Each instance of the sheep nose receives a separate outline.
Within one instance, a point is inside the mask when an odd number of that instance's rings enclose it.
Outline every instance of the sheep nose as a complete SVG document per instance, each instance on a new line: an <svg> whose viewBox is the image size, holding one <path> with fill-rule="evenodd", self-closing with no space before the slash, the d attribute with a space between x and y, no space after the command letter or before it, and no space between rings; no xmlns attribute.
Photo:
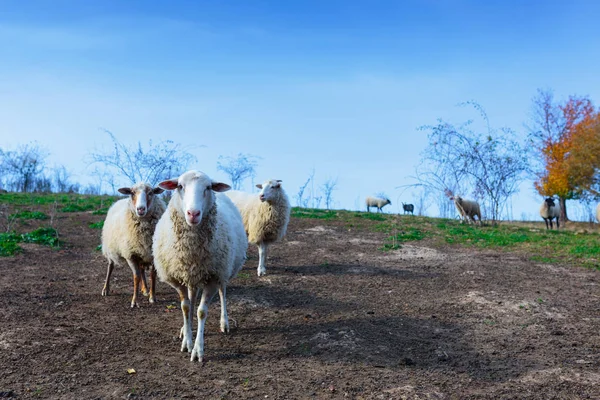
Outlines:
<svg viewBox="0 0 600 400"><path fill-rule="evenodd" d="M192 210L188 210L187 213L188 217L189 217L193 220L197 218L200 214L200 211Z"/></svg>
<svg viewBox="0 0 600 400"><path fill-rule="evenodd" d="M260 200L263 201L265 200L265 196L261 194L259 197Z"/></svg>
<svg viewBox="0 0 600 400"><path fill-rule="evenodd" d="M145 214L146 212L146 207L137 207L137 210L138 214Z"/></svg>

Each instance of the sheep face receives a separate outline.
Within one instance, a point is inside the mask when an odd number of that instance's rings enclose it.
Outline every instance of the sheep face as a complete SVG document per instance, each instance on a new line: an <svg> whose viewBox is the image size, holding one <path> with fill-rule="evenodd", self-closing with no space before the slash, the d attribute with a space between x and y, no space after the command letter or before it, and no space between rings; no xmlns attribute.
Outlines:
<svg viewBox="0 0 600 400"><path fill-rule="evenodd" d="M262 184L257 184L256 187L260 189L259 198L262 202L270 202L274 200L279 197L280 192L281 188L281 180L273 180L275 179L267 181Z"/></svg>
<svg viewBox="0 0 600 400"><path fill-rule="evenodd" d="M166 190L175 190L174 196L178 196L179 202L180 210L185 217L186 223L190 226L196 226L200 224L203 216L207 214L215 204L215 196L213 192L225 192L231 188L229 185L214 181L204 173L197 171L188 171L179 177L159 183L159 187Z"/></svg>
<svg viewBox="0 0 600 400"><path fill-rule="evenodd" d="M553 207L556 205L554 199L552 198L547 198L544 200L548 208Z"/></svg>
<svg viewBox="0 0 600 400"><path fill-rule="evenodd" d="M139 217L144 217L151 208L156 195L162 193L164 190L159 187L154 188L144 183L139 183L130 188L126 187L118 189L118 192L130 196L130 207L133 213Z"/></svg>

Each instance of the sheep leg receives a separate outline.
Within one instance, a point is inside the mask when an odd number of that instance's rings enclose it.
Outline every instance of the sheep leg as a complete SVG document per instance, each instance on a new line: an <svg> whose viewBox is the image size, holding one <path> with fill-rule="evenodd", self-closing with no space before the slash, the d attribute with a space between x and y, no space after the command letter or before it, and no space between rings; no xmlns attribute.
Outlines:
<svg viewBox="0 0 600 400"><path fill-rule="evenodd" d="M114 261L110 260L109 260L107 269L107 273L104 286L102 292L102 296L108 296L110 291L110 280L112 272L114 268Z"/></svg>
<svg viewBox="0 0 600 400"><path fill-rule="evenodd" d="M192 327L191 325L193 321L190 317L190 315L193 310L191 310L191 305L193 308L193 304L190 304L190 300L188 294L189 290L183 285L177 285L173 287L175 287L179 295L181 304L181 308L183 316L183 325L180 331L180 337L182 340L181 348L181 352L188 351L188 352L192 350Z"/></svg>
<svg viewBox="0 0 600 400"><path fill-rule="evenodd" d="M133 294L131 302L131 308L138 307L140 306L137 302L137 295L139 287L141 276L140 268L137 262L131 259L127 259L127 263L128 263L132 271L133 277Z"/></svg>
<svg viewBox="0 0 600 400"><path fill-rule="evenodd" d="M201 362L203 361L204 349L204 336L205 324L208 313L208 307L211 301L218 289L218 285L212 284L206 286L203 290L200 304L198 307L197 315L198 321L198 328L195 341L190 360L194 362L197 358Z"/></svg>
<svg viewBox="0 0 600 400"><path fill-rule="evenodd" d="M259 261L257 270L258 276L262 276L266 275L266 266L267 250L267 246L265 243L261 243L258 245L259 257Z"/></svg>
<svg viewBox="0 0 600 400"><path fill-rule="evenodd" d="M140 267L141 282L140 280L141 286L141 293L145 296L147 297L149 294L148 286L146 278L145 269L143 266L141 269Z"/></svg>
<svg viewBox="0 0 600 400"><path fill-rule="evenodd" d="M149 298L149 302L152 304L156 303L155 302L155 293L156 273L157 275L156 269L153 264L150 267L150 279Z"/></svg>
<svg viewBox="0 0 600 400"><path fill-rule="evenodd" d="M221 284L219 288L219 293L221 305L221 309L220 328L222 333L229 333L230 329L229 327L227 310L226 299L226 284Z"/></svg>
<svg viewBox="0 0 600 400"><path fill-rule="evenodd" d="M558 230L559 228L559 217L556 218L556 224Z"/></svg>

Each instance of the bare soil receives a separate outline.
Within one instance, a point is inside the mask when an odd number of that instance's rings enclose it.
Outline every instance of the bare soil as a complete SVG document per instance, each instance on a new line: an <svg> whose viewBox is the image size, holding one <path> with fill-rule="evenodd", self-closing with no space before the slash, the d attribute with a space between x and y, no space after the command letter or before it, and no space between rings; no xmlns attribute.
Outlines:
<svg viewBox="0 0 600 400"><path fill-rule="evenodd" d="M247 264L227 290L231 331L229 335L219 333L219 301L212 303L207 322L205 363L190 362L188 354L179 352L182 317L175 291L163 283L157 284L157 303L151 306L144 297L138 309L130 309L132 279L128 267L115 268L110 297L100 297L107 264L96 249L101 232L87 226L104 218L87 213L62 214L56 223L64 245L59 251L29 243L16 257L0 258L0 398L110 399L115 398L163 399L176 398L229 399L482 399L600 399L600 273L578 267L530 262L525 254L438 246L427 241L414 242L394 251L380 251L385 235L365 229L350 229L340 222L292 219L285 241L272 246L265 277L256 277L257 251L251 247ZM18 229L33 229L35 221Z"/></svg>

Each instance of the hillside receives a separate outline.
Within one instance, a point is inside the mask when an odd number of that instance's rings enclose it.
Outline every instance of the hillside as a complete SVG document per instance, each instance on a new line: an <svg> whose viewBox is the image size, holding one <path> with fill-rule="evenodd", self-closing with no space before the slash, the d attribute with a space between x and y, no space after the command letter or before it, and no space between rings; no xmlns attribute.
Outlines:
<svg viewBox="0 0 600 400"><path fill-rule="evenodd" d="M285 399L324 398L384 399L507 398L600 398L600 276L599 270L600 238L594 226L570 224L566 230L547 232L541 223L506 223L497 228L464 226L453 220L337 211L294 209L286 240L272 247L265 277L256 277L257 251L251 246L247 264L228 289L228 308L233 331L227 337L218 331L218 301L213 303L207 320L205 365L190 362L187 354L179 353L181 313L175 291L164 283L157 284L157 303L151 306L143 297L140 308L130 310L131 282L129 267L114 268L111 297L100 297L107 265L98 250L101 222L113 198L69 195L35 196L0 194L3 230L8 225L13 234L0 236L4 257L0 257L0 397L29 398L273 398Z"/></svg>

